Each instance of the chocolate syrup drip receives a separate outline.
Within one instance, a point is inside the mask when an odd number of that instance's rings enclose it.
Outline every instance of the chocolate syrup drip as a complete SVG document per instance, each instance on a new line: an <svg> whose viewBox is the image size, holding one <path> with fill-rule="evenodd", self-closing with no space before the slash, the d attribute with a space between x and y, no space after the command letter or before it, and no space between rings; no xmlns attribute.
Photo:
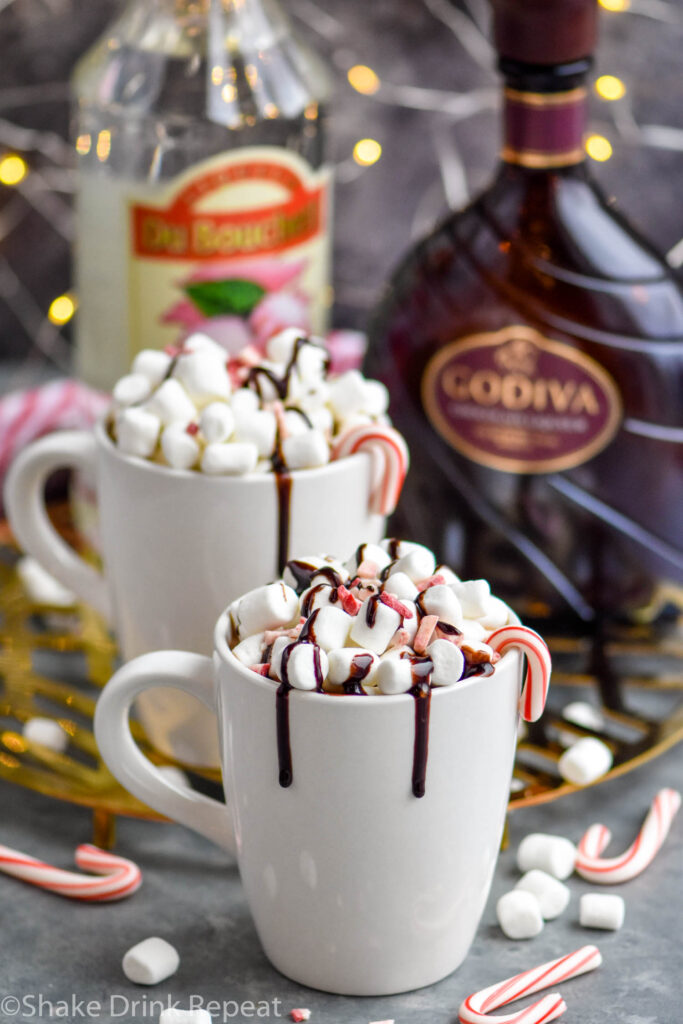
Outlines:
<svg viewBox="0 0 683 1024"><path fill-rule="evenodd" d="M299 415L303 420L309 429L313 429L313 424L310 418L306 412L302 409L296 406L287 405L283 408L288 412L293 412Z"/></svg>
<svg viewBox="0 0 683 1024"><path fill-rule="evenodd" d="M292 653L297 644L308 643L314 648L314 671L316 682L316 691L322 692L323 678L320 657L320 649L308 639L301 639L286 647L282 655L281 666L281 683L276 692L276 727L279 771L279 783L282 788L287 788L292 785L293 779L289 716L289 695L293 687L289 683L288 664ZM312 618L318 613L314 612Z"/></svg>
<svg viewBox="0 0 683 1024"><path fill-rule="evenodd" d="M399 558L400 540L396 538L389 538L389 548L388 552L393 562Z"/></svg>
<svg viewBox="0 0 683 1024"><path fill-rule="evenodd" d="M317 594L324 590L330 589L327 584L321 583L309 589L301 604L301 613L306 619L311 614L313 602ZM335 589L330 596L332 601L336 601L338 597L337 591Z"/></svg>
<svg viewBox="0 0 683 1024"><path fill-rule="evenodd" d="M350 676L342 683L345 695L356 695L367 696L362 686L362 682L368 675L372 667L374 660L371 654L361 653L353 657L350 668Z"/></svg>
<svg viewBox="0 0 683 1024"><path fill-rule="evenodd" d="M307 642L316 643L315 630L315 623L320 613L320 609L316 609L308 617L298 637L298 642Z"/></svg>
<svg viewBox="0 0 683 1024"><path fill-rule="evenodd" d="M300 351L304 346L309 345L313 347L320 348L317 344L305 336L300 336L295 342L290 359L281 378L270 368L259 365L252 367L249 371L247 379L248 386L253 386L262 402L264 398L260 378L265 376L272 385L281 401L285 400L288 394L291 375L295 368ZM326 375L330 365L330 358L327 352L324 362L324 371Z"/></svg>
<svg viewBox="0 0 683 1024"><path fill-rule="evenodd" d="M491 662L483 662L478 664L468 664L461 678L463 679L475 676L487 677L493 674L495 667Z"/></svg>
<svg viewBox="0 0 683 1024"><path fill-rule="evenodd" d="M296 589L299 594L310 587L311 580L316 571L316 567L310 563L295 559L287 562L286 566L294 578L296 583Z"/></svg>
<svg viewBox="0 0 683 1024"><path fill-rule="evenodd" d="M376 620L378 604L381 602L381 594L373 594L365 603L366 624L371 628L374 626Z"/></svg>
<svg viewBox="0 0 683 1024"><path fill-rule="evenodd" d="M379 578L382 582L386 582L390 576L391 570L394 564L394 560L387 565L380 571Z"/></svg>
<svg viewBox="0 0 683 1024"><path fill-rule="evenodd" d="M287 472L279 471L275 473L278 502L278 570L281 575L288 560L291 508L291 501L292 479Z"/></svg>
<svg viewBox="0 0 683 1024"><path fill-rule="evenodd" d="M453 625L444 621L439 620L437 624L437 628L442 632L451 636L461 636L463 632Z"/></svg>
<svg viewBox="0 0 683 1024"><path fill-rule="evenodd" d="M341 574L333 566L327 565L314 570L311 576L322 576L327 579L332 587L336 588L344 584L344 580Z"/></svg>
<svg viewBox="0 0 683 1024"><path fill-rule="evenodd" d="M431 701L431 689L428 678L433 670L433 664L429 658L411 658L411 662L413 686L409 692L413 696L415 703L415 731L412 782L412 792L417 799L425 795Z"/></svg>

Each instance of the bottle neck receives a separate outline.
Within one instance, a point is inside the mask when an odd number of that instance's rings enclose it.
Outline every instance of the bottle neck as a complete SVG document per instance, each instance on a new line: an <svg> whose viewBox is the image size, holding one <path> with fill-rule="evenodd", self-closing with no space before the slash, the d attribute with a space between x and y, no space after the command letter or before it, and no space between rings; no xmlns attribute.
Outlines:
<svg viewBox="0 0 683 1024"><path fill-rule="evenodd" d="M535 170L551 170L581 165L585 159L584 136L587 114L587 92L585 77L590 65L590 59L552 68L540 67L502 60L499 66L505 77L503 100L503 143L501 156L504 163Z"/></svg>

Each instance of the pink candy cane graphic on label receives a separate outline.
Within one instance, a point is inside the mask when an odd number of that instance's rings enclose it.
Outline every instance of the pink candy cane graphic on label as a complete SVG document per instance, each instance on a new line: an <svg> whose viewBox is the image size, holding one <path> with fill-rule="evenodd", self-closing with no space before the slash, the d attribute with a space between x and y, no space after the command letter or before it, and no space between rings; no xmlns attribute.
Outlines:
<svg viewBox="0 0 683 1024"><path fill-rule="evenodd" d="M393 512L397 504L409 465L408 449L402 436L394 428L378 424L362 424L348 428L335 442L332 453L333 460L346 457L357 452L368 452L373 458L373 482L369 508L372 512L382 515L388 515Z"/></svg>
<svg viewBox="0 0 683 1024"><path fill-rule="evenodd" d="M662 789L656 795L636 840L622 856L602 859L600 855L610 842L611 834L605 825L595 824L589 828L579 843L575 869L582 877L595 883L616 884L633 879L649 866L664 842L681 803L681 793L672 789Z"/></svg>
<svg viewBox="0 0 683 1024"><path fill-rule="evenodd" d="M114 901L129 896L139 888L142 882L142 872L132 861L109 853L89 844L83 844L78 847L75 854L75 861L78 867L104 877L99 878L60 869L0 844L0 871L39 887L68 898L92 902Z"/></svg>
<svg viewBox="0 0 683 1024"><path fill-rule="evenodd" d="M535 631L523 626L504 626L493 632L486 642L496 652L503 654L510 648L518 648L527 656L528 668L521 699L521 713L525 721L532 722L537 720L543 712L547 697L551 671L551 662L549 650L542 638Z"/></svg>
<svg viewBox="0 0 683 1024"><path fill-rule="evenodd" d="M597 946L587 945L570 954L514 976L474 994L465 999L459 1009L458 1014L461 1024L543 1024L559 1017L567 1008L563 998L557 993L549 994L530 1006L513 1014L495 1015L489 1012L518 999L593 970L601 964L602 958Z"/></svg>

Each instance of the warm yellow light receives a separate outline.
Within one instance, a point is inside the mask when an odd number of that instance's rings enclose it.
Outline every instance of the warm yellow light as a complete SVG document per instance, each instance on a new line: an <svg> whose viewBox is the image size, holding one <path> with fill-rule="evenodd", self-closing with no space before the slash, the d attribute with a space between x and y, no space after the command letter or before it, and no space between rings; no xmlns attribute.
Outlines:
<svg viewBox="0 0 683 1024"><path fill-rule="evenodd" d="M0 183L7 186L14 186L20 183L26 176L28 172L28 166L21 156L10 154L3 157L0 161Z"/></svg>
<svg viewBox="0 0 683 1024"><path fill-rule="evenodd" d="M48 319L55 325L64 325L71 319L75 312L77 307L77 303L74 297L68 293L57 297L52 302L48 311Z"/></svg>
<svg viewBox="0 0 683 1024"><path fill-rule="evenodd" d="M237 97L237 91L234 85L228 83L223 86L221 93L223 100L227 103L234 103Z"/></svg>
<svg viewBox="0 0 683 1024"><path fill-rule="evenodd" d="M380 80L376 73L369 67L365 65L354 65L347 73L348 80L352 87L360 93L367 95L371 95L378 91L381 84Z"/></svg>
<svg viewBox="0 0 683 1024"><path fill-rule="evenodd" d="M612 156L613 150L611 143L605 137L598 135L592 135L586 139L585 145L586 151L591 158L599 162L605 162Z"/></svg>
<svg viewBox="0 0 683 1024"><path fill-rule="evenodd" d="M90 152L92 144L92 139L89 133L78 135L75 148L79 155L86 155Z"/></svg>
<svg viewBox="0 0 683 1024"><path fill-rule="evenodd" d="M602 75L595 81L595 90L600 97L606 100L613 101L621 99L625 94L626 88L622 80L615 76L611 75Z"/></svg>
<svg viewBox="0 0 683 1024"><path fill-rule="evenodd" d="M97 156L100 162L106 162L109 156L111 148L111 132L108 130L103 130L99 132L96 147Z"/></svg>
<svg viewBox="0 0 683 1024"><path fill-rule="evenodd" d="M614 12L620 12L628 10L630 6L630 0L599 0L600 5L606 10Z"/></svg>
<svg viewBox="0 0 683 1024"><path fill-rule="evenodd" d="M381 158L382 148L380 143L373 139L367 138L359 140L355 145L353 152L353 158L360 166L369 166L377 162Z"/></svg>
<svg viewBox="0 0 683 1024"><path fill-rule="evenodd" d="M211 80L214 85L219 85L222 83L224 75L224 71L223 67L219 65L212 66L211 75Z"/></svg>
<svg viewBox="0 0 683 1024"><path fill-rule="evenodd" d="M265 104L263 110L264 116L269 119L273 119L278 117L279 113L279 109L275 103L269 102Z"/></svg>

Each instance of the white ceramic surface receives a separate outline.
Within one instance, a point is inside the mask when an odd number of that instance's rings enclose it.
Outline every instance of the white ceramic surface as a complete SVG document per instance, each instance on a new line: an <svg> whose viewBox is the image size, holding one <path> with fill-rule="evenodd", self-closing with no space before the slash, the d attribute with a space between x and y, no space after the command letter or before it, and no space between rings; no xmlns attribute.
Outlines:
<svg viewBox="0 0 683 1024"><path fill-rule="evenodd" d="M121 669L102 692L95 717L96 737L104 759L123 785L145 802L236 853L247 898L264 949L276 968L299 983L341 994L374 995L394 993L431 984L453 971L466 956L485 904L500 845L514 756L522 659L516 650L505 655L490 678L475 678L432 692L425 797L416 799L411 792L415 713L413 697L351 697L293 691L289 694L293 785L286 789L279 786L276 732L276 684L246 669L231 654L224 639L228 622L223 615L216 626L214 661L178 652L160 652L140 658ZM150 686L177 685L215 707L219 724L227 808L197 793L172 787L133 744L127 721L129 704Z"/></svg>
<svg viewBox="0 0 683 1024"><path fill-rule="evenodd" d="M197 472L177 470L119 453L101 422L93 432L57 432L27 447L9 469L4 498L12 528L20 546L65 585L102 614L114 628L125 660L163 647L210 653L215 619L233 598L278 576L278 498L274 474L263 473L240 477L212 477ZM361 543L382 538L385 519L368 511L372 469L370 455L358 454L321 468L292 472L289 551L302 554L351 552ZM51 471L67 466L93 473L97 484L104 577L75 554L51 527L43 502L44 484ZM200 703L179 692L156 691L141 700L138 711L154 746L188 764L217 766L219 760L215 724Z"/></svg>

